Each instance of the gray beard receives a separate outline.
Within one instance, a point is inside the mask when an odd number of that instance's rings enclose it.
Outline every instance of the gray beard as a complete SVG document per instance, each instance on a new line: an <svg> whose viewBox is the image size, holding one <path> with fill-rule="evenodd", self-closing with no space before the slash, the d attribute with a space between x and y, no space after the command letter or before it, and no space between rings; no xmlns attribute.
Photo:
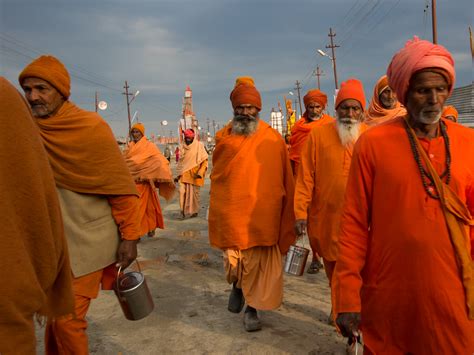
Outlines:
<svg viewBox="0 0 474 355"><path fill-rule="evenodd" d="M257 117L237 115L233 117L232 124L232 134L245 136L249 136L255 132L257 128L258 120L258 115Z"/></svg>
<svg viewBox="0 0 474 355"><path fill-rule="evenodd" d="M360 122L356 120L352 120L347 118L337 119L337 129L339 137L343 146L346 147L355 143L360 135Z"/></svg>

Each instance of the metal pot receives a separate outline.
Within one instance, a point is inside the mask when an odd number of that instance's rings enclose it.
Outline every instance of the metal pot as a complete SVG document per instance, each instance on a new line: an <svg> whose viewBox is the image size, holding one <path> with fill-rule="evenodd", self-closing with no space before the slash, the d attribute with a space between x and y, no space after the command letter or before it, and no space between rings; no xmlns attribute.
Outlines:
<svg viewBox="0 0 474 355"><path fill-rule="evenodd" d="M133 320L139 320L149 315L154 310L154 303L146 282L145 278L141 271L138 261L136 261L140 271L132 271L120 275L121 267L119 267L118 273L114 290L126 319Z"/></svg>
<svg viewBox="0 0 474 355"><path fill-rule="evenodd" d="M291 275L302 276L304 272L305 267L309 253L309 249L302 247L296 245L296 242L294 245L290 246L289 250L286 256L286 259L284 269L285 272ZM304 235L303 238L304 240Z"/></svg>

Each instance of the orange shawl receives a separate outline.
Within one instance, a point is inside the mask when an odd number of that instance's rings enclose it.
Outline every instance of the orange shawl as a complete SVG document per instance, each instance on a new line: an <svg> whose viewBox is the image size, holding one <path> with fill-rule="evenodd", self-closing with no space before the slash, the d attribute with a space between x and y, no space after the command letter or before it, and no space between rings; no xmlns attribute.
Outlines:
<svg viewBox="0 0 474 355"><path fill-rule="evenodd" d="M148 141L146 137L142 137L137 143L131 142L124 154L125 160L132 176L135 181L151 181L158 185L161 197L162 196L168 201L172 198L175 190L171 171L168 160L163 156L157 146L153 143Z"/></svg>
<svg viewBox="0 0 474 355"><path fill-rule="evenodd" d="M57 186L76 192L83 193L105 195L138 195L135 185L119 149L111 129L103 119L96 113L86 111L66 100L55 116L45 119L37 118L36 121L40 129L40 133L49 158Z"/></svg>
<svg viewBox="0 0 474 355"><path fill-rule="evenodd" d="M306 123L306 112L302 118L298 120L292 128L291 132L289 158L295 162L299 162L301 153L305 143L311 130L315 127L321 126L327 123L334 121L334 118L324 113L321 118L312 122Z"/></svg>
<svg viewBox="0 0 474 355"><path fill-rule="evenodd" d="M373 94L366 116L364 123L370 126L374 126L389 120L395 117L400 116L404 116L406 112L405 108L401 106L400 102L397 101L396 107L392 109L385 109L380 102L379 97L384 88L388 86L388 80L386 75L383 75L377 82L374 88Z"/></svg>
<svg viewBox="0 0 474 355"><path fill-rule="evenodd" d="M183 143L180 149L180 159L177 166L176 170L177 176L182 176L186 172L199 165L204 161L208 159L208 155L204 147L203 143L194 138L193 142L189 145Z"/></svg>
<svg viewBox="0 0 474 355"><path fill-rule="evenodd" d="M14 131L13 142L5 137L0 140L0 195L2 200L0 212L4 221L0 235L0 279L3 286L0 293L0 353L22 353L27 341L31 341L32 353L34 353L34 336L24 330L29 324L34 335L33 318L34 313L53 317L73 313L74 307L69 260L59 205L52 173L47 156L27 104L18 91L6 80L2 77L0 81L0 127L3 132Z"/></svg>
<svg viewBox="0 0 474 355"><path fill-rule="evenodd" d="M243 250L257 246L272 246L278 244L281 252L285 254L295 238L293 229L294 223L293 201L294 187L293 177L286 146L281 136L266 123L260 120L257 130L253 135L247 137L231 134L231 124L225 127L216 135L216 145L213 155L213 167L211 175L211 189L209 219L209 237L211 245L224 250L229 248Z"/></svg>

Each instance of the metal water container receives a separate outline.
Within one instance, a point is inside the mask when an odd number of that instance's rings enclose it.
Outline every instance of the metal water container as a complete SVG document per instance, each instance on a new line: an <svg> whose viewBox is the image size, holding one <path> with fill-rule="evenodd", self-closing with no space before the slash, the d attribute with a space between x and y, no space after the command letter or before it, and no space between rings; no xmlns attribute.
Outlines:
<svg viewBox="0 0 474 355"><path fill-rule="evenodd" d="M137 261L139 271L131 271L120 275L121 268L119 268L114 290L124 314L128 320L139 320L149 315L154 310L154 303L144 276Z"/></svg>
<svg viewBox="0 0 474 355"><path fill-rule="evenodd" d="M286 257L285 265L283 270L290 275L299 276L303 275L305 267L309 253L309 249L305 248L303 243L303 246L297 246L296 243L290 247ZM305 234L302 239L304 244Z"/></svg>

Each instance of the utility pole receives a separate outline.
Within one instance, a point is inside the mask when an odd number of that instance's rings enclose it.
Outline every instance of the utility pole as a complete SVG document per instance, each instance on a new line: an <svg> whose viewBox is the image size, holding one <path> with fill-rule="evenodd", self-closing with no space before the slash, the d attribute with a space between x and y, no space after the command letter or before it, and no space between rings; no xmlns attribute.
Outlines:
<svg viewBox="0 0 474 355"><path fill-rule="evenodd" d="M436 10L436 0L432 0L431 2L432 8L432 25L433 43L436 44L437 44L437 29Z"/></svg>
<svg viewBox="0 0 474 355"><path fill-rule="evenodd" d="M213 137L215 137L216 133L216 125L215 120L212 120L213 128Z"/></svg>
<svg viewBox="0 0 474 355"><path fill-rule="evenodd" d="M320 71L320 68L318 64L317 66L317 70L312 73L317 77L317 82L318 90L320 90L320 76L324 75L323 74L323 73L324 72Z"/></svg>
<svg viewBox="0 0 474 355"><path fill-rule="evenodd" d="M210 128L210 119L208 118L206 118L207 126L207 132L209 136Z"/></svg>
<svg viewBox="0 0 474 355"><path fill-rule="evenodd" d="M95 111L97 114L98 110L98 93L96 90L95 95Z"/></svg>
<svg viewBox="0 0 474 355"><path fill-rule="evenodd" d="M131 126L131 120L130 107L129 96L131 95L133 95L128 92L129 87L127 81L125 81L125 85L124 87L125 91L123 94L125 95L126 99L127 108L128 118L128 130L129 134L126 136L130 136Z"/></svg>
<svg viewBox="0 0 474 355"><path fill-rule="evenodd" d="M337 91L338 88L337 72L336 63L335 48L341 47L339 45L335 45L334 42L334 38L336 35L337 34L332 32L332 28L330 28L330 31L328 35L330 38L331 45L326 45L326 48L331 48L332 52L333 69L334 73L335 87Z"/></svg>
<svg viewBox="0 0 474 355"><path fill-rule="evenodd" d="M473 37L472 30L471 26L469 26L470 45L472 58L474 59L474 41Z"/></svg>
<svg viewBox="0 0 474 355"><path fill-rule="evenodd" d="M296 89L298 94L298 98L300 110L300 114L302 114L303 110L302 112L301 96L300 93L301 85L300 87L300 83L297 79L296 84L295 90Z"/></svg>

